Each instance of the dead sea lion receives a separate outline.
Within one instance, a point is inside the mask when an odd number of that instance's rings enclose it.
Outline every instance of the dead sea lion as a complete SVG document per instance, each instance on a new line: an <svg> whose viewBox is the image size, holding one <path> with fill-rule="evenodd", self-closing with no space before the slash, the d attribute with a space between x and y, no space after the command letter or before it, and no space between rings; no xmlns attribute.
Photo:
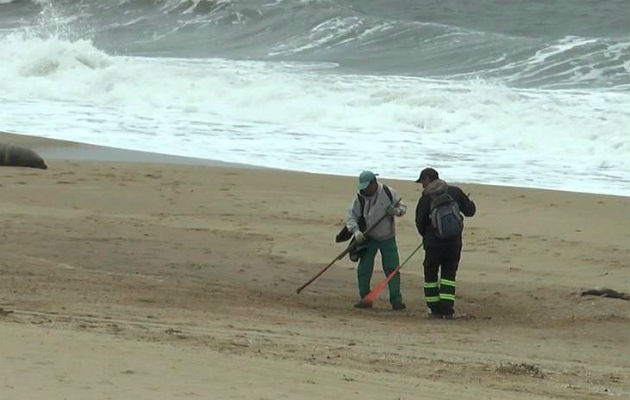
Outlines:
<svg viewBox="0 0 630 400"><path fill-rule="evenodd" d="M0 143L0 166L16 166L38 168L43 169L47 169L47 166L42 158L32 150L16 146Z"/></svg>

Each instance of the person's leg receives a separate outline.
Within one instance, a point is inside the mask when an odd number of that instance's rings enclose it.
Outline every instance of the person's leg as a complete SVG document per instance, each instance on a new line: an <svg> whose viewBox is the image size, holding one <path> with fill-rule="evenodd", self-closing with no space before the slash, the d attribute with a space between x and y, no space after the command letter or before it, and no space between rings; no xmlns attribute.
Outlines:
<svg viewBox="0 0 630 400"><path fill-rule="evenodd" d="M447 317L453 316L454 311L455 294L456 282L456 276L461 254L461 241L445 246L442 262L439 290L440 308L440 312Z"/></svg>
<svg viewBox="0 0 630 400"><path fill-rule="evenodd" d="M440 314L439 284L438 279L438 273L440 262L440 258L441 252L439 248L425 248L425 258L423 263L424 269L424 294L426 303L432 314Z"/></svg>
<svg viewBox="0 0 630 400"><path fill-rule="evenodd" d="M387 277L400 263L396 240L394 237L386 241L380 242L380 247L383 271ZM388 283L390 298L390 302L395 309L400 309L402 302L402 297L400 289L400 274L398 271Z"/></svg>
<svg viewBox="0 0 630 400"><path fill-rule="evenodd" d="M357 273L359 293L360 298L362 298L370 292L370 284L373 271L375 257L378 250L378 246L368 246L362 253L357 269Z"/></svg>

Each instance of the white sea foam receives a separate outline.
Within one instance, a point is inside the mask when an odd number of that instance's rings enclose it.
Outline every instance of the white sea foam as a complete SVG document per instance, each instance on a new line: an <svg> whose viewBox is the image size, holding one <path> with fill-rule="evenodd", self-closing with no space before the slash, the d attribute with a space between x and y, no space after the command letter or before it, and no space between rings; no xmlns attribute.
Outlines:
<svg viewBox="0 0 630 400"><path fill-rule="evenodd" d="M556 91L512 89L482 81L455 82L392 76L365 76L334 73L330 64L270 63L213 59L143 58L111 56L93 47L88 40L70 41L11 36L0 42L5 61L0 67L0 129L99 144L317 172L352 174L369 167L388 177L411 178L426 164L439 168L452 180L531 186L629 195L630 141L626 132L630 119L628 94L591 90Z"/></svg>

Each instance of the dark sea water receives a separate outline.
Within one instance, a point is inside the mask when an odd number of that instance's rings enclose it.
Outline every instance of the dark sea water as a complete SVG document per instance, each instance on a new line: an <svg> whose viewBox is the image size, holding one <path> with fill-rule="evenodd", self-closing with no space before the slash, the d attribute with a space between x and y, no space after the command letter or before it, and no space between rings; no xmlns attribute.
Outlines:
<svg viewBox="0 0 630 400"><path fill-rule="evenodd" d="M514 87L585 87L628 88L628 50L630 3L624 0L480 1L348 0L272 1L268 0L226 1L67 0L44 2L17 0L4 5L0 11L1 25L6 28L31 26L45 34L59 34L68 39L91 39L95 46L109 54L198 58L217 57L246 60L330 62L355 73L394 74L440 78L498 78ZM57 19L55 25L39 27L42 18Z"/></svg>

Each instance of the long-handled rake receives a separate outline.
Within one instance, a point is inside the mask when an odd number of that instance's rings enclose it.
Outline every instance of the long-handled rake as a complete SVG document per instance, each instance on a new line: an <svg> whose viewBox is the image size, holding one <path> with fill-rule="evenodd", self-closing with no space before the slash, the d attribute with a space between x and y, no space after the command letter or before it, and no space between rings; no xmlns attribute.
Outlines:
<svg viewBox="0 0 630 400"><path fill-rule="evenodd" d="M362 298L361 303L366 304L371 304L394 276L411 258L422 246L422 242L407 258L392 271L388 274L386 278L381 281L378 285L365 296Z"/></svg>

